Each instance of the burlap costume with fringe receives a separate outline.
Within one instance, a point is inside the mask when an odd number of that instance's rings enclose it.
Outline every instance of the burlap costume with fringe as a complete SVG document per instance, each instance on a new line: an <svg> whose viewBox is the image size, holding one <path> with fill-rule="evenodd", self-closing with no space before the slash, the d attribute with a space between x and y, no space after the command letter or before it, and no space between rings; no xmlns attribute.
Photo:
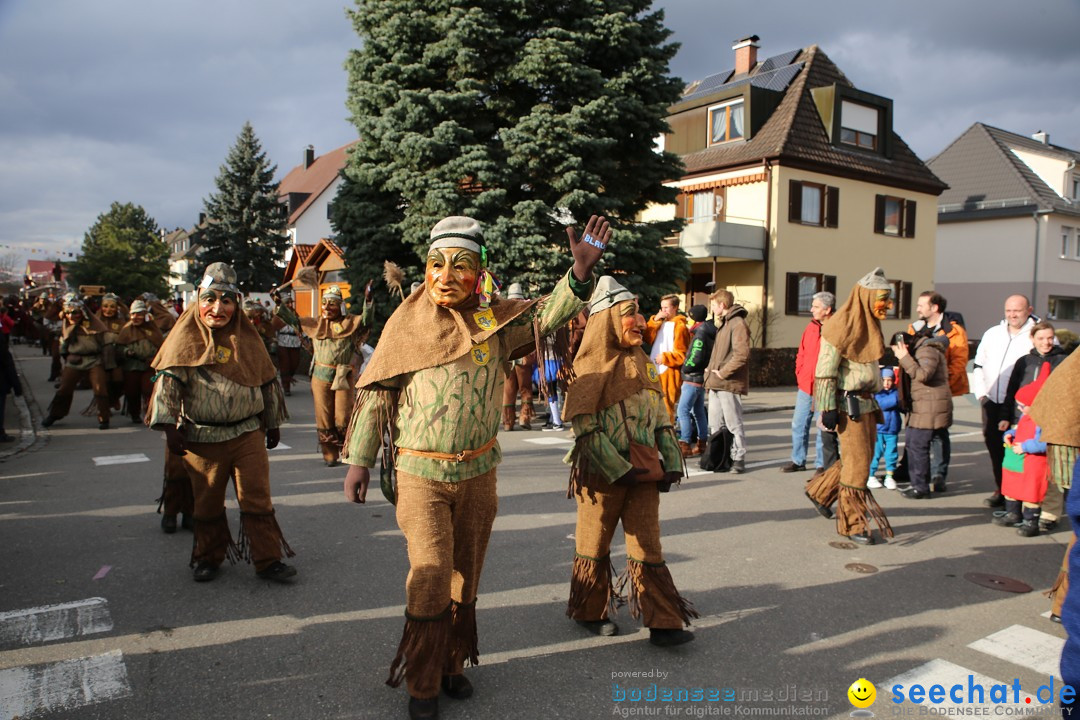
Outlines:
<svg viewBox="0 0 1080 720"><path fill-rule="evenodd" d="M584 304L574 296L591 291L592 283L572 284L567 275L545 301L495 299L487 310L479 307L476 294L452 309L434 304L425 286L411 293L390 316L371 359L357 385L357 396L342 457L351 464L374 467L385 435L391 440L385 462L396 466L396 517L408 543L410 570L407 585L406 621L387 683L395 688L404 680L412 697L426 699L438 696L441 676L462 674L465 663L478 664L476 615L477 588L498 502L495 469L501 457L496 437L500 421L505 361L536 346L536 338L571 320ZM395 490L384 485L384 492L393 499Z"/></svg>
<svg viewBox="0 0 1080 720"><path fill-rule="evenodd" d="M668 488L659 482L640 482L629 487L612 483L631 468L629 450L631 440L657 448L666 472L683 471L682 459L655 368L641 348L620 346L622 303L591 313L575 361L575 377L567 392L564 419L571 419L575 435L575 446L564 461L571 465L569 496L574 495L577 504L574 558L566 616L582 621L606 620L627 602L632 616L651 629L679 629L698 616L691 603L679 594L663 557L660 539L659 495ZM627 561L624 571L616 582L610 556L610 543L621 520L626 540Z"/></svg>
<svg viewBox="0 0 1080 720"><path fill-rule="evenodd" d="M244 559L253 563L257 572L265 569L283 557L294 554L284 539L272 506L265 430L278 427L286 416L275 370L259 334L238 306L228 326L214 330L203 323L195 302L179 318L151 364L157 372L147 423L156 431L179 423L186 433L202 432L194 437L229 437L219 442L195 442L188 434L183 463L191 482L194 499L194 543L190 563L192 567L203 562L218 566L225 560ZM252 426L252 417L234 420L227 414L239 408L235 398L215 406L222 418L191 417L201 408L189 406L188 401L198 394L214 395L201 386L255 388L262 397L262 408L252 429L234 436L230 429ZM225 511L225 495L230 479L234 484L241 515L241 528L237 540L232 539ZM214 374L229 381L223 384ZM248 411L239 406L242 415Z"/></svg>
<svg viewBox="0 0 1080 720"><path fill-rule="evenodd" d="M119 368L122 372L123 388L127 412L133 421L140 422L144 421L144 403L149 401L151 390L151 378L153 372L148 363L165 341L160 329L151 320L144 320L142 324L136 325L129 319L117 335L115 342Z"/></svg>
<svg viewBox="0 0 1080 720"><path fill-rule="evenodd" d="M48 408L48 417L54 420L63 418L69 413L75 390L84 377L89 379L93 392L99 424L108 425L111 416L107 374L102 364L107 328L95 315L86 316L86 311L83 307L84 320L78 324L72 323L66 311L63 316L60 345L65 362L60 375L60 385Z"/></svg>
<svg viewBox="0 0 1080 720"><path fill-rule="evenodd" d="M886 537L893 537L893 531L884 512L867 487L867 473L876 439L876 424L881 421L881 413L872 395L880 389L880 370L878 362L885 349L878 318L874 315L873 306L881 287L865 287L863 279L852 290L845 302L822 328L822 347L819 355L814 391L815 410L838 410L836 430L841 448L841 460L811 479L806 489L807 496L827 509L837 502L836 527L839 535L869 534L868 517L872 518ZM860 417L850 418L845 407L844 393L851 393L860 406ZM866 278L885 277L878 269Z"/></svg>

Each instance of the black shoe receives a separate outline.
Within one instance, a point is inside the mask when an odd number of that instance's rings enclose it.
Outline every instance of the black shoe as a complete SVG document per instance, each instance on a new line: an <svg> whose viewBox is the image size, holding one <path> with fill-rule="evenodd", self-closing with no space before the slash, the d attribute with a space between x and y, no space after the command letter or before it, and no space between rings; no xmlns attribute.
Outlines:
<svg viewBox="0 0 1080 720"><path fill-rule="evenodd" d="M988 507L995 508L1001 508L1005 506L1005 498L1000 492L996 492L983 501L983 504Z"/></svg>
<svg viewBox="0 0 1080 720"><path fill-rule="evenodd" d="M1061 618L1058 614L1051 613L1049 616L1050 621L1059 624L1061 624Z"/></svg>
<svg viewBox="0 0 1080 720"><path fill-rule="evenodd" d="M651 628L649 642L654 645L662 647L669 647L683 644L694 640L694 633L681 629L661 629Z"/></svg>
<svg viewBox="0 0 1080 720"><path fill-rule="evenodd" d="M1000 526L1011 527L1017 527L1022 523L1023 519L1019 512L1005 512L1000 515L996 513L992 519L992 523Z"/></svg>
<svg viewBox="0 0 1080 720"><path fill-rule="evenodd" d="M473 692L473 687L470 681L462 674L458 675L443 675L441 682L442 689L445 694L455 700L463 700L472 696Z"/></svg>
<svg viewBox="0 0 1080 720"><path fill-rule="evenodd" d="M934 476L931 480L931 488L933 493L942 493L946 492L947 486L945 478L942 476Z"/></svg>
<svg viewBox="0 0 1080 720"><path fill-rule="evenodd" d="M289 397L287 396L291 396L291 390L289 389L284 389L284 396Z"/></svg>
<svg viewBox="0 0 1080 720"><path fill-rule="evenodd" d="M340 459L335 459L333 460L324 460L325 466L331 468L339 466L341 463Z"/></svg>
<svg viewBox="0 0 1080 720"><path fill-rule="evenodd" d="M1046 520L1040 519L1039 524L1040 531L1049 533L1055 531L1058 526L1058 520Z"/></svg>
<svg viewBox="0 0 1080 720"><path fill-rule="evenodd" d="M819 503L806 492L806 496L821 515L827 519L832 519L833 513L831 509Z"/></svg>
<svg viewBox="0 0 1080 720"><path fill-rule="evenodd" d="M612 621L608 619L590 621L588 620L575 620L578 624L592 633L599 636L614 636L618 634L619 630L617 625Z"/></svg>
<svg viewBox="0 0 1080 720"><path fill-rule="evenodd" d="M175 514L162 514L161 527L164 533L169 534L174 534L177 530L177 518Z"/></svg>
<svg viewBox="0 0 1080 720"><path fill-rule="evenodd" d="M51 426L55 423L58 418L51 416L44 418L41 423L42 427L46 427L46 428Z"/></svg>
<svg viewBox="0 0 1080 720"><path fill-rule="evenodd" d="M193 530L194 524L193 519L187 513L182 513L180 527L186 530Z"/></svg>
<svg viewBox="0 0 1080 720"><path fill-rule="evenodd" d="M1035 537L1040 533L1038 521L1025 518L1019 525L1016 530L1017 534L1023 537Z"/></svg>
<svg viewBox="0 0 1080 720"><path fill-rule="evenodd" d="M295 568L280 561L276 561L265 569L256 572L257 577L277 582L283 582L297 574L297 572Z"/></svg>
<svg viewBox="0 0 1080 720"><path fill-rule="evenodd" d="M901 496L907 499L926 499L931 497L931 493L919 490L910 486L909 488L899 493Z"/></svg>
<svg viewBox="0 0 1080 720"><path fill-rule="evenodd" d="M8 435L5 433L0 434L0 442L12 442L17 439L13 436Z"/></svg>
<svg viewBox="0 0 1080 720"><path fill-rule="evenodd" d="M739 460L733 460L731 468L729 473L736 474L740 474L746 472L745 465L745 461L741 459Z"/></svg>
<svg viewBox="0 0 1080 720"><path fill-rule="evenodd" d="M857 533L846 536L855 543L862 545L871 545L875 544L875 539L867 532L862 533Z"/></svg>
<svg viewBox="0 0 1080 720"><path fill-rule="evenodd" d="M410 720L432 720L439 718L438 705L438 696L428 699L421 699L410 696L408 707L408 711Z"/></svg>
<svg viewBox="0 0 1080 720"><path fill-rule="evenodd" d="M784 473L789 473L799 471L805 471L806 469L805 464L796 464L791 461L789 461L780 467L780 471Z"/></svg>
<svg viewBox="0 0 1080 720"><path fill-rule="evenodd" d="M219 570L218 566L212 564L203 560L197 564L194 570L193 577L196 582L206 582L211 581L216 578Z"/></svg>
<svg viewBox="0 0 1080 720"><path fill-rule="evenodd" d="M99 425L99 430L108 430L110 427L110 423L107 419L106 421L100 422Z"/></svg>

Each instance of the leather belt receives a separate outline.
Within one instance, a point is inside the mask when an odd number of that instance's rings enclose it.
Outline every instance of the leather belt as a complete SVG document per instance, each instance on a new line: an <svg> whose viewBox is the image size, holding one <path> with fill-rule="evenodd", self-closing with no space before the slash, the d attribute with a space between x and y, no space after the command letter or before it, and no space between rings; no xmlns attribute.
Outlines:
<svg viewBox="0 0 1080 720"><path fill-rule="evenodd" d="M397 448L397 454L412 455L437 460L460 463L470 461L484 454L494 447L497 440L497 436L493 436L485 445L480 448L473 450L464 450L457 453L446 453L430 451L423 451L400 447Z"/></svg>

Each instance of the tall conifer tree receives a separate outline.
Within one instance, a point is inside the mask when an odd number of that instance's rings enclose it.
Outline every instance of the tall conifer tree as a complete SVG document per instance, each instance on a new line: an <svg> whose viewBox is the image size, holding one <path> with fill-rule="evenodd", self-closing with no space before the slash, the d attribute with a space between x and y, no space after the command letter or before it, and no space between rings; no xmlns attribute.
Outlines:
<svg viewBox="0 0 1080 720"><path fill-rule="evenodd" d="M162 240L156 221L140 206L130 203L113 202L106 213L100 214L91 228L85 233L80 256L77 261L68 265L68 273L73 285L104 285L107 291L115 293L124 298L131 298L145 292L151 292L163 296L168 292L167 277L169 273L169 248Z"/></svg>
<svg viewBox="0 0 1080 720"><path fill-rule="evenodd" d="M445 215L471 215L483 223L495 273L505 282L525 282L532 293L547 291L571 263L564 228L569 223L581 227L592 213L610 218L616 235L598 270L616 274L650 306L688 272L688 260L680 250L660 247L663 238L679 228L677 223L637 223L634 218L651 203L672 203L675 192L660 183L681 175L677 156L655 150L654 140L666 130L666 109L680 97L682 83L666 73L677 46L669 42L661 11L650 11L650 0L609 0L602 3L567 0L357 0L351 18L364 46L351 52L346 64L349 76L347 104L359 136L345 170L346 179L333 206L332 220L357 282L374 275L388 246L400 241L417 280L430 228Z"/></svg>
<svg viewBox="0 0 1080 720"><path fill-rule="evenodd" d="M287 245L285 211L277 196L278 184L272 181L277 165L271 166L250 124L245 123L235 145L231 148L215 182L218 191L203 201L207 223L200 245L199 261L192 269L194 279L200 279L206 264L219 261L227 262L236 269L240 290L244 292L265 292L280 283L283 270L278 264L283 258Z"/></svg>

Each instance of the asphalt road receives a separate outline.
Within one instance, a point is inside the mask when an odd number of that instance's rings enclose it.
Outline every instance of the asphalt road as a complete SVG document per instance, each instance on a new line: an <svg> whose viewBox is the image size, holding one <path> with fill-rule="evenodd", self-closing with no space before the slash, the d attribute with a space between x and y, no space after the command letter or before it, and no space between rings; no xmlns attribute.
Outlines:
<svg viewBox="0 0 1080 720"><path fill-rule="evenodd" d="M641 626L622 611L617 638L593 638L564 617L573 550L574 503L565 498L567 471L561 463L571 432L502 432L504 461L499 470L500 506L477 602L481 665L466 670L477 691L470 701L441 700L442 718L514 718L699 717L753 715L847 716L853 709L846 690L859 677L877 685L876 716L892 716L929 709L927 705L895 704L891 686L960 682L1020 684L1017 704L1053 680L1064 632L1045 617L1050 603L1042 594L1057 576L1069 530L1027 539L992 524L981 500L993 489L973 399L959 399L948 493L928 501L910 501L883 489L875 493L896 531L895 539L872 547L853 546L811 508L802 493L810 473L782 474L777 468L788 456L790 411L767 409L790 403L790 392L753 393L747 475L695 473L661 500L664 551L678 588L700 611L693 643L673 649L654 648ZM310 394L302 383L288 401L292 418L271 458L274 501L299 574L291 586L258 580L249 565L230 566L212 583L195 584L188 566L192 534L164 535L155 512L161 481L164 439L122 417L100 432L95 419L74 413L0 464L0 718L405 718L406 691L384 685L403 625L405 546L391 507L374 486L364 507L342 501L343 470L325 468L317 453ZM16 347L36 425L53 392L46 361L32 349ZM1003 576L1032 587L1026 594L988 588L964 579L969 572ZM625 554L619 532L612 559L620 568ZM89 404L89 391L78 392L73 409ZM237 527L236 503L230 502L230 525ZM1025 708L1050 711L1036 700Z"/></svg>

